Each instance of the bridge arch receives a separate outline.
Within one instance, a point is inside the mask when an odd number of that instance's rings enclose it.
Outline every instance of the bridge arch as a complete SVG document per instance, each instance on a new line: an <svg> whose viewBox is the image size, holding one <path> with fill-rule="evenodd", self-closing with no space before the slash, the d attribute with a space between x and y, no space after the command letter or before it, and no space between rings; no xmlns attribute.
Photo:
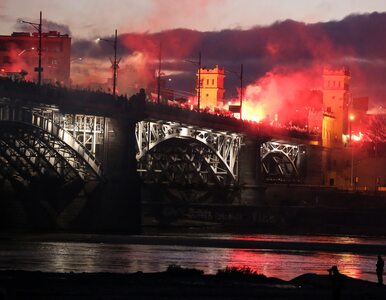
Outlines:
<svg viewBox="0 0 386 300"><path fill-rule="evenodd" d="M89 183L94 183L88 186L93 186L101 181L102 172L101 165L87 149L68 132L50 119L43 116L37 112L25 107L18 107L11 105L3 100L0 104L0 126L1 130L0 137L0 163L3 168L2 176L16 184L16 178L25 185L33 179L46 177L55 178L64 184L72 182L82 182L86 185Z"/></svg>
<svg viewBox="0 0 386 300"><path fill-rule="evenodd" d="M299 158L299 145L293 145L289 144L270 141L262 144L261 147L261 157L263 176L266 181L282 181L286 182L293 181L299 181L300 177L299 171L297 167L297 161Z"/></svg>
<svg viewBox="0 0 386 300"><path fill-rule="evenodd" d="M37 178L47 177L56 178L64 182L80 179L79 175L76 171L58 152L55 148L61 143L53 137L45 134L39 129L27 124L16 122L0 122L0 146L1 166L5 172L2 173L13 183L17 180L25 186L31 181Z"/></svg>
<svg viewBox="0 0 386 300"><path fill-rule="evenodd" d="M233 185L237 183L238 177L238 154L240 150L242 136L237 134L224 132L218 132L211 130L198 128L178 123L167 122L163 121L161 122L141 121L136 124L137 153L136 157L139 162L149 152L169 140L176 140L185 141L185 144L189 144L193 151L189 156L192 163L196 168L198 173L202 175L201 168L203 164L198 161L198 157L202 158L209 171L213 174L216 179L217 184L226 185ZM143 173L150 169L143 168L143 163L138 170Z"/></svg>

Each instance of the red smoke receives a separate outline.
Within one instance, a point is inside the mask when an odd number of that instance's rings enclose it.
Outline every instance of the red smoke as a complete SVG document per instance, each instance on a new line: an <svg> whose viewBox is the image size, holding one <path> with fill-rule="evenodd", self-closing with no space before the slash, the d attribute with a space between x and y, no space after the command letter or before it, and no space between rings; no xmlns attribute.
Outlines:
<svg viewBox="0 0 386 300"><path fill-rule="evenodd" d="M16 47L12 47L7 50L7 55L9 58L9 62L3 60L1 68L7 73L15 73L13 74L24 72L26 74L24 78L29 81L33 80L36 76L34 72L34 67L37 63L37 50L33 48L25 49L21 49Z"/></svg>
<svg viewBox="0 0 386 300"><path fill-rule="evenodd" d="M320 88L321 84L321 67L314 66L306 70L302 71L283 72L283 70L274 70L246 87L244 92L243 113L243 118L248 120L259 121L265 120L277 122L283 124L292 120L296 120L300 118L300 113L304 112L304 110L320 108L320 104L317 100L313 103L309 93L303 93L313 88Z"/></svg>
<svg viewBox="0 0 386 300"><path fill-rule="evenodd" d="M144 24L154 24L148 28L157 33L129 33L119 35L120 46L118 55L123 57L119 71L120 92L130 92L128 86L143 85L154 81L154 75L157 68L160 43L162 41L162 72L167 73L171 71L178 74L172 79L176 89L190 91L194 85L196 67L185 60L197 61L198 51L202 52L202 65L210 69L217 64L227 70L237 70L242 62L244 66L244 78L245 94L244 113L245 117L259 119L267 115L272 119L275 114L279 114L279 121L285 121L287 115L296 114L296 109L303 109L309 105L310 97L304 94L299 98L299 91L321 89L322 65L348 66L353 78L350 85L354 97L369 96L370 102L384 105L386 80L384 75L386 71L386 42L382 28L386 27L386 13L352 16L339 21L311 24L306 24L293 21L279 22L267 27L258 27L247 30L226 30L218 32L201 32L185 29L178 29L156 32L159 24L188 15L191 11L196 17L200 14L194 8L199 7L196 1L190 3L192 10L186 8L187 2L180 4L173 1L160 1L159 5L154 9L153 14L144 20ZM225 78L226 98L236 98L238 83L230 74ZM111 56L111 49L105 48L106 74L112 73L106 56ZM75 44L75 53L83 51ZM200 5L209 5L209 1L201 1ZM103 53L99 52L96 56L100 59ZM80 42L79 47L85 47ZM175 14L180 10L181 15ZM253 114L252 109L258 110Z"/></svg>

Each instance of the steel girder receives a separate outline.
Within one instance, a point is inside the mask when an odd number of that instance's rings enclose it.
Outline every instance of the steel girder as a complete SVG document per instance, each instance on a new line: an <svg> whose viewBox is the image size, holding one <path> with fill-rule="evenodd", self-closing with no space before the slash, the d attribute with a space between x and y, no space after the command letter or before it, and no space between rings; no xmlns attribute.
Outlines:
<svg viewBox="0 0 386 300"><path fill-rule="evenodd" d="M262 144L260 150L262 165L263 172L266 180L271 181L298 181L300 177L299 171L297 167L298 163L300 150L299 151L300 146L291 144L282 143L269 141Z"/></svg>
<svg viewBox="0 0 386 300"><path fill-rule="evenodd" d="M16 171L18 175L26 183L35 177L46 176L54 177L63 182L72 182L80 179L85 182L96 181L100 179L91 171L89 166L76 151L69 147L64 142L39 128L24 123L14 122L0 122L0 123L1 132L0 137L1 142L0 155L2 155L2 161L12 166L14 175Z"/></svg>
<svg viewBox="0 0 386 300"><path fill-rule="evenodd" d="M191 165L196 168L196 173L199 174L203 181L207 181L202 170L203 161L210 168L210 172L214 174L217 183L224 185L235 184L238 179L238 160L239 152L241 147L242 135L234 133L223 132L200 128L179 123L163 121L141 121L136 124L137 160L139 161L151 150L156 148L160 144L168 140L175 139L179 139L195 141L187 144L195 149L188 154L188 151L183 151ZM139 172L151 171L146 165L145 168L139 168ZM157 150L153 150L150 155L156 155ZM161 170L166 172L166 169Z"/></svg>
<svg viewBox="0 0 386 300"><path fill-rule="evenodd" d="M71 133L79 141L92 153L95 155L97 146L103 144L104 138L105 118L91 115L72 114L65 114L61 121L64 129Z"/></svg>
<svg viewBox="0 0 386 300"><path fill-rule="evenodd" d="M38 128L42 131L63 142L63 148L65 147L73 149L68 151L74 151L74 156L79 157L75 160L64 151L62 151L65 158L69 156L69 163L73 165L73 167L78 168L79 166L79 171L81 178L85 180L97 178L102 175L102 171L101 164L96 159L93 154L88 151L85 146L81 143L70 133L58 124L54 123L52 119L45 117L30 109L25 107L18 108L12 107L6 103L0 106L0 121L19 122L26 123ZM84 162L74 162L79 160Z"/></svg>
<svg viewBox="0 0 386 300"><path fill-rule="evenodd" d="M79 177L85 182L99 182L102 174L101 164L96 159L82 144L67 131L50 119L39 114L31 108L10 106L8 102L3 100L0 104L0 126L2 126L2 132L3 146L7 145L14 150L14 154L18 152L19 162L22 157L41 172L46 172L50 169L62 176L65 181L70 180L70 178Z"/></svg>
<svg viewBox="0 0 386 300"><path fill-rule="evenodd" d="M204 153L208 148L193 140L181 139L169 139L161 144L156 148L151 149L138 163L138 170L145 183L156 183L167 184L173 186L204 186L218 184L217 178L207 162L204 158Z"/></svg>

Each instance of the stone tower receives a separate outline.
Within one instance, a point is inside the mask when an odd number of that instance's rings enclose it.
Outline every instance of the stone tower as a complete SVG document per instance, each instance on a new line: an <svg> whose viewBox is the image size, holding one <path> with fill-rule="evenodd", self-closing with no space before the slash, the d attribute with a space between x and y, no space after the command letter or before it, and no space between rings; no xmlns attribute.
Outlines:
<svg viewBox="0 0 386 300"><path fill-rule="evenodd" d="M223 103L224 95L225 91L224 87L224 83L225 73L224 68L219 68L217 64L214 69L209 69L203 68L199 69L200 75L200 84L198 88L200 88L200 106L203 110L208 107L211 111L216 107L221 107ZM197 73L197 79L199 76Z"/></svg>
<svg viewBox="0 0 386 300"><path fill-rule="evenodd" d="M348 111L348 107L350 95L349 88L350 74L348 68L333 69L325 67L323 71L323 107L324 113L322 131L322 138L323 146L328 147L338 147L343 145L343 135L347 135Z"/></svg>

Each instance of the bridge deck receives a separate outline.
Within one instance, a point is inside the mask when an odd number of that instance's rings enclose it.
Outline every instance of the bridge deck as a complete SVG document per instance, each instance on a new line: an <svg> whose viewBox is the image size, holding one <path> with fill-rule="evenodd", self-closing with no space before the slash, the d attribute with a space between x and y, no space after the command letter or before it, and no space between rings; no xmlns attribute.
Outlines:
<svg viewBox="0 0 386 300"><path fill-rule="evenodd" d="M49 85L43 85L40 87L33 83L27 82L14 81L2 78L0 81L0 97L4 97L12 99L17 99L25 103L32 105L37 105L52 106L56 107L63 113L85 114L98 116L111 117L126 118L135 122L146 119L151 120L158 120L179 122L205 128L226 131L235 132L266 139L288 140L288 139L301 141L305 143L318 139L306 132L297 130L270 126L265 124L239 120L234 118L203 112L200 113L182 108L148 102L142 103L133 97L129 99L125 96L120 96L114 97L110 94L97 91L74 89Z"/></svg>

